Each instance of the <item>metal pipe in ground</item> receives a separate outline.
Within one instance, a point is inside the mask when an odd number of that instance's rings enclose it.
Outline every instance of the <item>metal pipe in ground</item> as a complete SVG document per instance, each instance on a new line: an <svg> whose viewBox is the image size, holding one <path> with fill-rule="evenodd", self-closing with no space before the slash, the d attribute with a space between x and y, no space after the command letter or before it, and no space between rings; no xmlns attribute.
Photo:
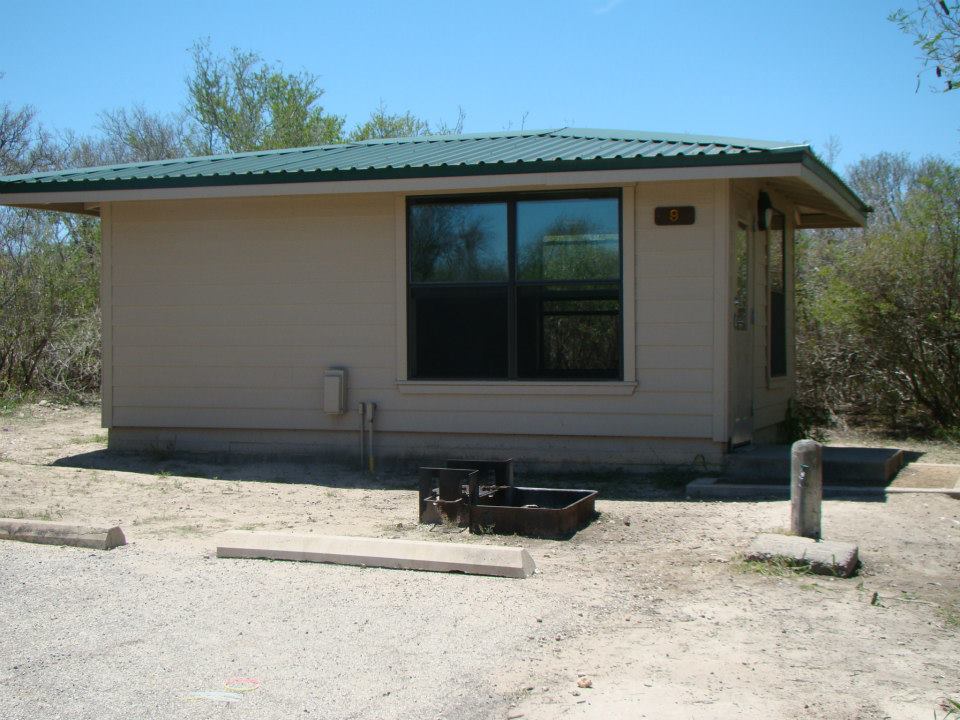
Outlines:
<svg viewBox="0 0 960 720"><path fill-rule="evenodd" d="M360 443L359 448L359 466L361 471L363 471L365 467L365 451L366 447L365 438L366 410L366 403L360 402L358 406L359 424L359 439Z"/></svg>
<svg viewBox="0 0 960 720"><path fill-rule="evenodd" d="M374 445L374 418L377 406L375 402L367 402L367 421L369 425L368 430L368 442L369 448L367 462L367 468L370 473L375 472Z"/></svg>

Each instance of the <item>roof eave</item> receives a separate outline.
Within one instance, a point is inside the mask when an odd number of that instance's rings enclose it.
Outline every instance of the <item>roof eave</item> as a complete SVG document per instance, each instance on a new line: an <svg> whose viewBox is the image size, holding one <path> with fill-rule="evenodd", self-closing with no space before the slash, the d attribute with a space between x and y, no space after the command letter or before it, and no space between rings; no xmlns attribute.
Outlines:
<svg viewBox="0 0 960 720"><path fill-rule="evenodd" d="M867 215L871 210L842 179L837 176L831 169L811 152L807 152L801 163L801 178L830 200L842 213L847 222L834 224L818 224L809 226L822 228L833 227L865 227L867 220Z"/></svg>
<svg viewBox="0 0 960 720"><path fill-rule="evenodd" d="M98 215L100 202L146 199L157 199L358 192L436 192L445 187L445 181L463 190L523 185L527 176L533 185L549 182L577 184L601 183L612 184L661 180L710 179L745 177L793 177L801 180L830 202L838 212L810 219L818 227L855 227L864 225L868 209L849 187L805 147L763 152L722 155L527 162L331 171L315 173L289 173L183 177L163 179L26 183L0 183L0 204Z"/></svg>
<svg viewBox="0 0 960 720"><path fill-rule="evenodd" d="M487 163L412 167L354 168L304 172L248 173L232 175L201 175L164 178L134 178L100 181L78 180L72 181L0 182L0 196L94 190L133 190L278 184L396 179L434 178L535 173L576 172L605 170L732 166L759 164L801 162L806 153L802 149L792 148L785 151L776 151L690 156L685 155L602 159L587 159L502 163Z"/></svg>

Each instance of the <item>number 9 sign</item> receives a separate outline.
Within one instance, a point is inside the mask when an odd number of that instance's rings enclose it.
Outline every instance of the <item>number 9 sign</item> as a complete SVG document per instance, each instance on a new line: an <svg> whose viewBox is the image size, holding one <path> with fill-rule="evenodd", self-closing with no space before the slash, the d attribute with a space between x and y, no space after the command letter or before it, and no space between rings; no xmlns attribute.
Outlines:
<svg viewBox="0 0 960 720"><path fill-rule="evenodd" d="M695 206L664 206L655 208L654 218L656 225L668 226L677 225L692 225L695 221Z"/></svg>

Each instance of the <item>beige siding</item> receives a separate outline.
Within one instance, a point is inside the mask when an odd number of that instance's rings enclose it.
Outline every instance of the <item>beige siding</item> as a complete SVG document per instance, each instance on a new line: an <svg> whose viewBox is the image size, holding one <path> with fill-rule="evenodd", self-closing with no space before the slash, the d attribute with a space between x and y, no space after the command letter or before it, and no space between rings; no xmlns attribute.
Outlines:
<svg viewBox="0 0 960 720"><path fill-rule="evenodd" d="M636 293L637 345L635 358L639 388L635 399L640 408L667 406L673 408L676 416L669 424L670 430L658 434L710 438L713 413L713 284L714 182L643 184L637 187L636 229ZM654 208L668 205L694 205L697 219L693 225L673 227L657 226L654 222Z"/></svg>
<svg viewBox="0 0 960 720"><path fill-rule="evenodd" d="M349 367L352 388L358 393L387 391L394 386L395 320L393 218L392 197L381 196L336 199L290 198L127 203L113 205L113 233L117 239L113 267L114 308L113 342L116 361L114 425L132 427L335 428L346 424L345 418L330 418L319 412L322 369L332 365Z"/></svg>
<svg viewBox="0 0 960 720"><path fill-rule="evenodd" d="M635 201L635 254L627 260L635 281L633 346L625 350L626 363L636 372L637 390L613 395L563 393L487 392L445 394L421 388L406 392L397 384L404 338L399 231L397 196L391 194L166 201L115 203L111 206L111 264L109 268L112 423L119 439L145 437L144 430L168 428L195 443L201 429L228 429L246 433L299 431L304 438L329 430L339 444L350 443L357 415L329 416L321 412L322 371L331 366L348 368L348 404L369 400L378 403L377 429L383 436L381 448L430 447L449 435L462 445L488 438L488 447L503 446L505 433L533 447L550 449L550 437L591 439L599 457L624 461L665 457L677 453L716 454L711 438L714 419L714 182L676 182L627 188ZM696 205L698 221L692 226L665 228L653 224L653 207L668 204Z"/></svg>

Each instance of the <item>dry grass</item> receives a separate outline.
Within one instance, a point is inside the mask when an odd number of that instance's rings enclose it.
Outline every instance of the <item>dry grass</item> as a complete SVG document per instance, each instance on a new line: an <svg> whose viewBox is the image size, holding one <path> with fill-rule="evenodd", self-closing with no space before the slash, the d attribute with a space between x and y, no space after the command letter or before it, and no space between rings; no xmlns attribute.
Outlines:
<svg viewBox="0 0 960 720"><path fill-rule="evenodd" d="M767 561L748 560L741 557L732 564L733 569L741 572L758 574L769 577L805 577L812 574L810 564L784 556L776 556Z"/></svg>

